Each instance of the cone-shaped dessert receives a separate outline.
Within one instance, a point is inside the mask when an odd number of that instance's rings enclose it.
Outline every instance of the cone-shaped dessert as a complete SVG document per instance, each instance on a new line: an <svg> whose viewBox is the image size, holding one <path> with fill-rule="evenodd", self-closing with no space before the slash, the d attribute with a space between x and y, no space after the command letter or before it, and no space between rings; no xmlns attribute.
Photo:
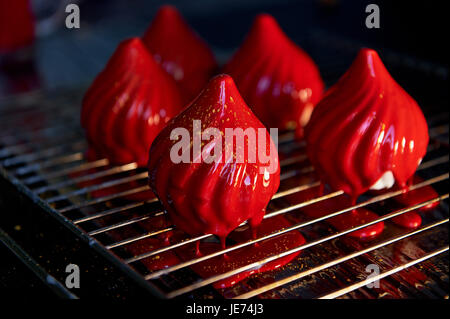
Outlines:
<svg viewBox="0 0 450 319"><path fill-rule="evenodd" d="M314 62L306 53L287 37L273 17L267 14L257 16L249 33L240 48L222 71L232 76L245 100L257 116L268 128L275 127L282 129L296 129L299 137L303 136L303 127L307 124L314 106L322 96L324 85L317 67Z"/></svg>
<svg viewBox="0 0 450 319"><path fill-rule="evenodd" d="M90 147L100 156L108 158L111 164L123 164L136 161L140 167L145 166L148 159L148 151L153 140L170 118L177 114L181 109L182 103L174 81L154 60L140 39L134 38L123 41L118 47L104 69L96 78L84 97L81 118L82 125L85 129Z"/></svg>
<svg viewBox="0 0 450 319"><path fill-rule="evenodd" d="M150 150L149 163L149 184L166 209L173 223L180 229L192 235L211 233L223 238L244 221L249 220L251 226L256 226L261 220L268 202L277 190L280 183L278 153L268 131L247 106L238 91L231 77L224 75L215 76L190 106L170 121L154 141ZM248 134L246 137L239 133L240 129ZM202 136L200 141L199 129Z"/></svg>
<svg viewBox="0 0 450 319"><path fill-rule="evenodd" d="M143 36L143 40L154 56L156 61L159 62L166 71L174 77L181 92L184 103L190 102L203 88L207 83L217 68L216 62L212 52L207 45L191 28L185 21L175 7L166 5L160 8L151 24Z"/></svg>
<svg viewBox="0 0 450 319"><path fill-rule="evenodd" d="M32 44L34 37L34 33L35 29L34 24L34 18L28 0L0 0L0 53L10 52Z"/></svg>
<svg viewBox="0 0 450 319"><path fill-rule="evenodd" d="M349 69L335 85L330 88L315 109L305 132L308 155L322 181L329 184L334 190L343 190L354 198L370 189L378 189L389 188L397 183L399 187L405 187L408 179L412 177L425 154L429 138L426 120L418 104L393 79L374 50L362 49Z"/></svg>

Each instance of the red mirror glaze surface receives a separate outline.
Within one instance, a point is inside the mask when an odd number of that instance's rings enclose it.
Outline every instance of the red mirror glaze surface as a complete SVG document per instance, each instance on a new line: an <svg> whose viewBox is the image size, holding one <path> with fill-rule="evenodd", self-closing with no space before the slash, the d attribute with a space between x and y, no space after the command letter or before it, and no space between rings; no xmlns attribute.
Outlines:
<svg viewBox="0 0 450 319"><path fill-rule="evenodd" d="M0 0L0 53L9 52L16 50L29 45L34 41L35 24L33 15L28 0Z"/></svg>
<svg viewBox="0 0 450 319"><path fill-rule="evenodd" d="M208 46L190 27L185 21L179 12L172 6L167 5L160 8L151 24L143 36L143 41L153 54L155 59L176 81L181 93L184 103L190 102L203 88L217 69L217 65L212 52Z"/></svg>
<svg viewBox="0 0 450 319"><path fill-rule="evenodd" d="M287 37L273 17L267 14L257 16L249 33L240 48L222 71L232 76L245 100L259 118L268 128L275 127L282 129L297 129L297 135L301 137L303 133L303 128L308 121L314 106L322 96L324 85L317 67L312 59L306 53Z"/></svg>
<svg viewBox="0 0 450 319"><path fill-rule="evenodd" d="M394 198L397 202L405 207L410 207L439 197L439 194L434 190L432 186L428 185L428 186L421 187L416 189L405 192L399 196L397 196ZM440 201L435 202L431 203L418 209L421 212L426 212L433 209L439 205ZM411 182L414 184L418 184L424 182L424 180L415 174Z"/></svg>
<svg viewBox="0 0 450 319"><path fill-rule="evenodd" d="M97 155L107 157L112 164L125 164L131 162L137 162L139 167L145 167L148 159L148 151L153 140L169 119L175 115L181 110L182 104L175 82L153 59L140 39L134 38L123 41L118 47L102 72L97 76L84 97L81 118L82 125L85 129L90 147L94 149Z"/></svg>
<svg viewBox="0 0 450 319"><path fill-rule="evenodd" d="M169 122L151 145L149 160L149 184L166 209L173 223L180 229L191 235L211 233L219 236L223 239L231 231L248 219L253 227L260 223L269 200L278 189L280 181L280 171L277 152L269 133L244 102L230 76L220 75L213 78L197 98L182 112ZM204 161L193 163L192 158L193 120L201 120L202 131L209 127L219 129L222 134L226 128L264 128L264 136L266 143L266 154L270 154L270 161L276 164L276 172L269 174L261 173L259 168L268 166L260 162L258 156L255 163L249 163L246 152L243 164L233 160L227 162L221 161L208 164ZM182 127L187 129L190 134L190 163L174 163L170 157L171 147L179 141L169 139L173 129ZM232 155L236 154L236 143L233 143ZM223 144L222 150L231 146ZM214 143L211 138L208 144Z"/></svg>
<svg viewBox="0 0 450 319"><path fill-rule="evenodd" d="M342 190L354 198L368 190L389 170L398 186L403 188L413 175L426 152L429 138L427 123L419 106L393 79L374 50L362 49L349 69L336 84L329 89L314 110L310 121L305 130L305 136L307 143L307 153L322 181L328 183L334 190Z"/></svg>
<svg viewBox="0 0 450 319"><path fill-rule="evenodd" d="M338 231L344 231L373 221L381 217L367 208L362 207L349 211L327 219L324 221L332 226ZM301 212L311 219L317 219L342 210L346 209L354 204L349 197L345 195L333 197L310 204L300 208ZM346 234L345 236L355 238L361 240L370 240L381 235L384 229L384 222L382 221ZM294 194L287 198L294 204L305 202L325 195L319 187L314 187ZM295 215L290 218L295 218Z"/></svg>
<svg viewBox="0 0 450 319"><path fill-rule="evenodd" d="M429 185L411 190L409 190L409 187L404 188L404 193L393 198L397 203L401 209L414 206L433 199L436 199L440 195ZM441 202L437 201L420 208L397 216L390 220L401 227L413 229L417 228L422 224L422 219L419 213L424 213L435 208ZM414 185L421 183L425 181L417 175L414 175L409 181ZM381 195L389 191L385 190L376 192L377 195ZM398 186L394 188L398 189Z"/></svg>

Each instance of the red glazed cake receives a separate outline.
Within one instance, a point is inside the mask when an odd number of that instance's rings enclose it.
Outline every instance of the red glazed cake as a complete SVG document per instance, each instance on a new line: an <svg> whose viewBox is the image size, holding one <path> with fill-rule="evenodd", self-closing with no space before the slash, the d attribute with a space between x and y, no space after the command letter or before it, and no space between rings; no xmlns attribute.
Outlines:
<svg viewBox="0 0 450 319"><path fill-rule="evenodd" d="M31 45L34 40L35 25L34 24L34 17L31 10L30 5L28 0L0 0L0 53L10 52Z"/></svg>
<svg viewBox="0 0 450 319"><path fill-rule="evenodd" d="M170 118L177 114L181 109L182 103L174 81L153 59L140 39L134 38L123 41L118 47L104 69L96 78L84 96L81 117L82 126L85 128L87 137L91 150L90 154L96 154L100 157L105 157L113 164L124 164L136 161L139 167L144 167L148 159L148 151L153 140Z"/></svg>
<svg viewBox="0 0 450 319"><path fill-rule="evenodd" d="M335 85L330 88L315 109L305 132L307 144L307 153L321 180L330 185L333 190L342 190L354 198L370 189L378 190L392 187L396 183L400 188L404 188L407 182L413 175L426 152L429 138L427 123L420 108L413 98L406 93L389 74L375 50L362 49L349 69Z"/></svg>
<svg viewBox="0 0 450 319"><path fill-rule="evenodd" d="M217 69L217 65L212 52L207 45L190 27L184 20L180 13L172 6L162 6L157 13L156 16L143 36L143 41L153 55L155 59L176 81L181 93L184 103L190 102L203 88Z"/></svg>
<svg viewBox="0 0 450 319"><path fill-rule="evenodd" d="M173 223L180 229L191 235L206 234L211 233L217 235L223 240L229 233L243 222L249 220L251 226L257 226L262 219L267 205L273 195L277 191L280 181L280 171L277 151L269 133L248 107L240 95L231 77L224 75L214 77L191 105L168 123L155 140L151 147L148 166L150 187L165 207ZM254 163L245 152L244 157L238 160L238 143L223 143L223 135L227 136L226 128L232 129L239 128L243 130L254 129L257 133L258 142L264 140L264 145L258 143L259 151L265 151L269 160L263 163L258 155ZM211 149L219 143L224 151L219 154L216 160L209 163L195 154L195 121L200 121L203 136L209 127L219 130L219 142L211 137L201 143L202 156L206 153L211 154ZM179 154L180 150L175 148L182 140L178 141L174 129L180 129L190 133L184 143L189 148L181 151L189 156L188 161L174 162L174 153ZM244 140L246 150L249 142L249 138ZM231 152L230 157L226 157L227 150Z"/></svg>
<svg viewBox="0 0 450 319"><path fill-rule="evenodd" d="M307 124L314 106L321 98L324 86L318 68L308 54L287 37L273 17L267 14L257 16L249 33L241 46L222 71L232 76L245 100L257 116L268 128L291 129L296 129L299 137L303 136L303 127Z"/></svg>

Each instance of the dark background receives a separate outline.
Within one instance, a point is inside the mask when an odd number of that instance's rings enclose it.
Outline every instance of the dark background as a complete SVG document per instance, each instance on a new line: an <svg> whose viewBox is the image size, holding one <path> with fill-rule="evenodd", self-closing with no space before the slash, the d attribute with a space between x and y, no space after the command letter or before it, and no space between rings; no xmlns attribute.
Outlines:
<svg viewBox="0 0 450 319"><path fill-rule="evenodd" d="M66 3L77 1L32 0L34 10L39 21L38 36L34 50L36 75L39 79L39 86L49 88L70 87L89 84L93 77L100 71L119 42L128 37L142 35L161 4L174 4L182 13L191 26L208 42L215 52L219 62L224 63L239 45L250 27L255 15L262 12L270 13L275 16L286 33L316 59L318 55L310 45L309 40L320 32L325 32L329 35L337 35L356 42L356 46L367 46L377 49L382 56L386 49L440 66L448 67L446 42L448 42L446 1L356 0L219 0L176 1L134 0L79 0L81 16L81 29L67 29L64 25ZM365 24L366 14L365 9L370 2L380 6L381 29L366 29ZM339 63L336 57L328 56L327 63ZM43 19L51 17L46 23L42 23ZM352 61L344 61L348 64Z"/></svg>

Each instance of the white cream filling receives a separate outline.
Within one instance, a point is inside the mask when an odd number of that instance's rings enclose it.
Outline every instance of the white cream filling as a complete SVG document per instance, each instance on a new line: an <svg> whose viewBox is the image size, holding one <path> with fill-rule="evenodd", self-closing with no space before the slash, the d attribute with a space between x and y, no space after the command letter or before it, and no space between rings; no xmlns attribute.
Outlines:
<svg viewBox="0 0 450 319"><path fill-rule="evenodd" d="M373 184L370 188L370 190L379 190L387 188L391 188L394 184L395 183L395 179L393 175L392 171L386 171L380 178L378 181ZM421 164L422 160L422 158L418 160L418 162L417 166L419 166Z"/></svg>
<svg viewBox="0 0 450 319"><path fill-rule="evenodd" d="M394 185L395 181L392 171L386 171L380 178L380 179L373 184L370 188L372 190L379 190L392 187Z"/></svg>

